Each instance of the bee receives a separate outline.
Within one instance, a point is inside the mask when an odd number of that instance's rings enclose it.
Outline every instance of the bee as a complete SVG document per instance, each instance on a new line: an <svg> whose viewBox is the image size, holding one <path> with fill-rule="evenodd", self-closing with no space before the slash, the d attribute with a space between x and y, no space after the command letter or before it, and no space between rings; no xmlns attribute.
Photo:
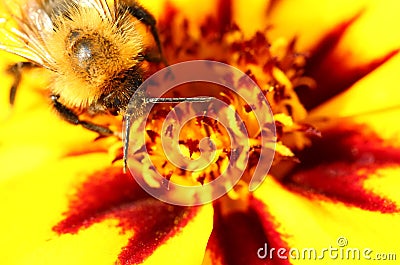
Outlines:
<svg viewBox="0 0 400 265"><path fill-rule="evenodd" d="M23 70L34 68L45 68L53 73L52 83L49 87L51 102L55 110L63 119L72 124L82 126L103 136L115 134L109 128L80 118L81 114L85 112L91 115L106 114L117 116L124 115L130 99L142 83L146 69L144 62L166 62L162 54L162 50L154 16L142 6L134 0L29 0L23 5L12 6L13 2L8 5L11 15L11 19L16 22L16 27L2 27L0 31L4 41L0 45L0 49L20 56L27 60L11 66L8 71L14 76L14 81L10 91L10 103L13 105ZM152 37L153 41L147 41Z"/></svg>
<svg viewBox="0 0 400 265"><path fill-rule="evenodd" d="M145 108L154 103L201 102L212 101L211 97L179 98L151 98L146 96L143 91L138 89L143 82L146 71L146 63L162 63L168 65L163 55L155 17L135 0L29 0L23 5L9 1L7 5L11 15L11 20L17 22L16 27L1 27L0 34L5 42L0 42L0 49L20 56L27 60L13 65L7 70L15 77L10 92L10 102L12 106L24 70L32 68L45 68L53 73L52 83L49 87L50 99L55 110L64 120L74 125L80 125L103 136L113 135L124 138L123 151L124 170L126 171L131 120L139 117ZM122 132L114 132L106 126L79 118L84 112L92 116L103 114L124 117L125 124ZM139 96L130 103L136 91ZM149 37L154 40L149 42ZM8 20L3 18L3 22Z"/></svg>

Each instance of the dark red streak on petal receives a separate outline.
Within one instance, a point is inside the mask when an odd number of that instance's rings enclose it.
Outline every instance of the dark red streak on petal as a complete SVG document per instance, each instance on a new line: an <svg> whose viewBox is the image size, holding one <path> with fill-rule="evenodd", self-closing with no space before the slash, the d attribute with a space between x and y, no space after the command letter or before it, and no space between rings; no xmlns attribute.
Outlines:
<svg viewBox="0 0 400 265"><path fill-rule="evenodd" d="M102 171L98 172L87 179L77 190L76 194L71 197L68 211L64 213L66 218L53 227L53 231L59 234L74 234L81 230L89 227L106 219L115 219L119 221L118 226L122 229L122 233L130 231L134 232L128 243L121 251L118 258L119 264L133 264L140 263L154 252L156 248L162 244L182 228L197 212L197 207L189 208L172 206L151 198L140 188L131 175L127 174L123 174L121 168L109 168Z"/></svg>
<svg viewBox="0 0 400 265"><path fill-rule="evenodd" d="M222 248L221 244L220 239L216 233L214 229L210 236L210 237L207 244L207 248L206 250L211 260L216 263L214 264L226 265L228 264L226 260L225 254Z"/></svg>
<svg viewBox="0 0 400 265"><path fill-rule="evenodd" d="M348 20L336 26L333 30L329 32L322 38L320 42L316 44L312 52L311 51L311 56L308 61L308 65L307 70L310 71L316 71L321 63L323 62L325 58L331 54L335 48L339 43L342 37L346 32L349 27L360 18L363 12L361 11L352 17Z"/></svg>
<svg viewBox="0 0 400 265"><path fill-rule="evenodd" d="M295 191L308 196L323 195L330 199L339 201L367 210L388 213L398 212L399 210L395 203L386 198L383 198L369 191L364 189L363 184L366 179L377 170L381 168L400 165L400 149L388 146L380 139L375 135L371 133L367 133L367 128L342 125L344 126L328 131L323 131L321 139L314 139L314 143L310 149L306 150L298 155L301 161L298 168L289 176L284 180L284 184Z"/></svg>
<svg viewBox="0 0 400 265"><path fill-rule="evenodd" d="M197 213L197 207L180 207L169 205L152 198L145 200L139 201L110 213L110 216L118 219L123 230L135 230L135 235L129 241L127 246L124 247L118 258L121 264L140 264L153 253L156 249L181 230ZM193 242L193 248L197 247L195 242Z"/></svg>
<svg viewBox="0 0 400 265"><path fill-rule="evenodd" d="M265 12L266 12L267 16L268 15L272 14L278 5L281 1L279 0L270 0Z"/></svg>
<svg viewBox="0 0 400 265"><path fill-rule="evenodd" d="M275 256L271 258L268 257L264 259L258 257L257 252L259 248L263 248L267 242L268 248L275 247L283 247L283 245L278 246L271 243L270 238L265 235L261 220L253 210L249 210L248 212L236 212L223 216L217 213L215 214L214 229L211 236L215 255L223 256L224 264L235 265L250 264L254 265L261 264L289 264L286 259L283 261ZM215 245L219 246L216 249Z"/></svg>
<svg viewBox="0 0 400 265"><path fill-rule="evenodd" d="M217 10L217 16L216 21L218 24L219 32L222 34L230 30L232 26L232 17L233 13L232 8L232 0L220 0L218 1Z"/></svg>
<svg viewBox="0 0 400 265"><path fill-rule="evenodd" d="M69 210L64 214L65 218L52 229L59 234L72 233L76 233L81 229L87 228L96 222L100 221L99 218L112 209L133 201L149 197L138 185L130 174L124 174L121 168L117 167L111 167L95 173L77 188L75 195L72 195L69 202Z"/></svg>
<svg viewBox="0 0 400 265"><path fill-rule="evenodd" d="M338 64L332 64L333 62L332 54L335 49L348 28L363 14L360 12L350 19L350 20L336 26L332 31L328 32L324 38L318 43L316 45L314 49L310 52L311 56L307 61L305 69L305 75L313 78L317 83L317 89L311 89L308 87L298 87L296 90L303 105L308 109L312 109L337 94L348 88L348 85L338 86L337 82L343 82L341 79L335 80L332 75L336 75L340 72L339 68L343 66L339 60ZM324 71L320 70L321 67Z"/></svg>
<svg viewBox="0 0 400 265"><path fill-rule="evenodd" d="M359 80L386 62L399 52L398 50L393 51L365 65L360 65L354 68L349 68L346 63L347 57L340 56L334 52L335 49L348 28L364 13L361 11L348 21L338 26L332 31L327 34L311 53L311 57L307 61L304 75L311 77L317 82L317 89L311 89L307 87L298 87L296 90L303 105L309 110L319 105L327 100L344 91L350 87Z"/></svg>
<svg viewBox="0 0 400 265"><path fill-rule="evenodd" d="M269 213L267 208L265 204L253 197L250 197L250 206L257 215L268 239L267 244L268 255L268 259L265 259L265 264L287 265L292 264L288 260L278 257L277 251L280 249L286 249L286 252L282 255L288 257L289 255L288 251L289 247L286 242L282 239L284 235L280 234L277 230L277 226L279 225ZM273 247L276 251L271 251ZM261 247L265 247L265 245Z"/></svg>
<svg viewBox="0 0 400 265"><path fill-rule="evenodd" d="M171 18L174 18L178 12L178 11L168 0L165 5L164 10L165 10L162 17L160 17L159 23L158 27L159 26L160 28L160 25L165 29L171 29L173 26L173 19ZM171 31L167 30L161 30L159 29L160 36L161 34L163 38L163 49L168 48L170 47L173 42L172 38Z"/></svg>

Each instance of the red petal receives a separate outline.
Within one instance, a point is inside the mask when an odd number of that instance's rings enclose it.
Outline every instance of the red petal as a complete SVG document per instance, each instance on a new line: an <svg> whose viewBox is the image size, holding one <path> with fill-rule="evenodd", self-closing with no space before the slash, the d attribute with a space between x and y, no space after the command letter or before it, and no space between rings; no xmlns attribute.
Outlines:
<svg viewBox="0 0 400 265"><path fill-rule="evenodd" d="M311 148L298 155L302 162L293 174L285 180L286 185L290 187L295 191L310 196L326 197L332 200L335 200L367 210L388 213L398 212L399 208L393 201L375 194L371 191L365 189L363 185L370 175L376 172L380 168L398 166L400 165L400 149L389 146L374 134L368 133L366 127L342 125L342 126L323 132L323 137L314 141Z"/></svg>
<svg viewBox="0 0 400 265"><path fill-rule="evenodd" d="M52 229L59 234L75 233L92 225L108 219L118 220L118 225L124 231L134 231L133 235L129 240L128 244L123 248L118 258L121 264L136 264L141 262L151 255L156 249L183 228L188 221L192 219L197 213L197 206L192 208L171 206L149 197L137 184L131 175L127 174L123 174L121 168L108 168L93 175L84 183L78 189L75 195L70 198L69 209L65 214L66 218L59 223Z"/></svg>
<svg viewBox="0 0 400 265"><path fill-rule="evenodd" d="M399 50L395 50L366 64L360 64L355 67L347 64L345 55L335 52L339 43L349 27L359 18L362 13L359 13L349 20L339 25L326 35L315 47L311 53L312 55L308 61L305 71L305 75L313 78L318 85L317 89L303 88L298 88L298 94L302 103L307 109L311 109L315 107L346 90L359 80L370 73L389 60L399 52Z"/></svg>
<svg viewBox="0 0 400 265"><path fill-rule="evenodd" d="M262 264L291 264L286 260L277 259L276 257L263 259L257 256L258 250L267 244L269 249L274 247L278 249L284 246L284 243L278 238L266 236L263 225L267 223L269 219L265 218L261 221L258 216L252 209L246 212L235 212L224 216L215 214L214 227L207 249L210 254L212 260L218 260L218 264L240 265L245 264L253 265ZM268 232L274 233L275 229L271 229Z"/></svg>

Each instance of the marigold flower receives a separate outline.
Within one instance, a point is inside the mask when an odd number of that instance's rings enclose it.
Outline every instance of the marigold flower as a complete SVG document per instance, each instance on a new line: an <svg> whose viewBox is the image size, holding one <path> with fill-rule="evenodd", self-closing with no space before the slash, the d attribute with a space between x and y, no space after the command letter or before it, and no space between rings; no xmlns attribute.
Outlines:
<svg viewBox="0 0 400 265"><path fill-rule="evenodd" d="M120 158L122 143L116 136L98 139L96 134L63 121L52 112L47 101L46 87L48 83L46 70L33 70L25 75L14 107L10 109L8 103L8 88L12 82L11 77L4 73L0 99L0 119L3 125L0 131L0 207L2 214L0 221L0 262L6 264L309 264L311 259L319 264L370 263L362 251L367 250L368 258L391 264L398 254L393 242L400 236L399 196L397 190L400 159L399 127L396 122L399 111L397 85L398 81L400 37L396 36L399 4L396 0L383 3L338 1L333 5L328 1L258 1L226 0L199 2L180 0L144 2L156 16L165 55L170 64L196 59L209 59L223 62L238 68L247 74L260 86L272 107L277 131L276 157L267 178L253 194L248 191L247 186L259 154L259 131L250 107L230 93L218 93L209 87L207 92L226 101L246 122L251 150L243 179L223 197L209 204L192 207L173 206L156 200L141 189L129 173L124 173ZM179 142L180 150L193 160L200 156L199 139L208 136L216 143L218 152L213 165L202 172L192 174L174 169L162 151L160 140L161 124L170 105L159 104L149 118L146 142L152 161L168 180L199 185L212 181L224 168L231 155L226 130L207 118L193 120L184 127L185 138ZM20 58L2 53L2 69ZM339 256L349 250L361 250L360 259ZM177 95L189 97L191 92L184 88ZM338 257L328 252L330 247L337 248ZM154 72L162 66L149 65L149 72ZM121 127L121 121L112 119L115 128Z"/></svg>

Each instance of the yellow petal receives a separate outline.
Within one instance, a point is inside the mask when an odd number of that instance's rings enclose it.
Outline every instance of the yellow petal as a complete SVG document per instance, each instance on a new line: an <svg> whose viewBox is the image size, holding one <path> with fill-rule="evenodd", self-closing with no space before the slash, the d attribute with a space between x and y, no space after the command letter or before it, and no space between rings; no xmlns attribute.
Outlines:
<svg viewBox="0 0 400 265"><path fill-rule="evenodd" d="M399 106L398 96L400 96L400 92L398 88L398 69L400 69L400 56L397 55L374 71L360 80L345 92L332 99L312 112L309 118L320 116L341 117L354 116L381 111Z"/></svg>
<svg viewBox="0 0 400 265"><path fill-rule="evenodd" d="M400 110L400 105L398 100L400 93L398 86L398 72L400 68L400 56L398 55L356 83L344 93L339 95L312 111L308 119L316 124L323 118L329 117L333 122L347 119L360 124L367 124L377 134L381 137L389 140L392 145L399 145L398 135L400 131L397 120Z"/></svg>
<svg viewBox="0 0 400 265"><path fill-rule="evenodd" d="M377 258L376 254L396 254L397 250L392 242L400 236L400 231L396 228L400 218L399 214L384 214L362 210L339 203L332 202L316 197L311 198L295 193L268 177L262 187L255 192L254 206L259 214L263 219L266 234L272 236L277 232L283 242L283 247L287 249L286 255L288 258L290 253L295 254L298 249L300 254L305 253L306 258L299 257L290 259L291 264L310 264L310 262L317 264L370 264L371 260L362 257L362 250L371 249L370 255L371 259ZM350 249L358 249L361 254L361 260L349 258L330 258L329 253L323 251L330 248L337 248L336 254L340 254L341 248L345 253ZM318 257L314 260L313 256L308 259L308 251L313 248ZM342 242L347 239L347 245L340 247L339 242ZM394 261L380 262L379 264L393 264ZM276 231L271 231L271 227L275 227ZM274 259L278 259L275 251ZM271 249L276 245L270 245Z"/></svg>
<svg viewBox="0 0 400 265"><path fill-rule="evenodd" d="M165 263L166 262L173 262L173 264L180 264L184 265L189 264L202 264L207 243L213 227L213 220L212 216L213 211L211 203L203 207L197 215L191 222L186 225L184 229L157 249L143 264L148 265L152 264L156 265Z"/></svg>
<svg viewBox="0 0 400 265"><path fill-rule="evenodd" d="M12 178L4 179L0 182L1 198L0 206L4 217L0 221L0 228L2 236L1 245L3 250L0 255L0 260L6 260L5 264L85 264L93 262L100 264L111 264L127 241L129 235L122 235L114 220L105 220L76 235L66 235L60 238L52 231L52 227L62 218L62 214L66 209L68 202L66 194L71 193L71 186L81 177L88 174L87 164L94 168L103 163L107 163L105 155L93 155L77 159L66 159L62 161L56 161L48 157L39 157L47 163L35 163L33 167L10 173ZM14 168L23 167L14 163ZM48 167L51 163L56 167ZM34 157L36 152L29 154ZM98 240L99 236L105 240ZM19 158L15 155L14 160Z"/></svg>
<svg viewBox="0 0 400 265"><path fill-rule="evenodd" d="M348 1L342 0L333 2L329 1L323 1L301 0L299 1L278 1L268 17L269 22L272 26L270 33L272 39L284 38L289 39L296 37L298 38L297 48L301 51L307 52L331 30L339 24L349 20L366 7L369 2L368 0Z"/></svg>
<svg viewBox="0 0 400 265"><path fill-rule="evenodd" d="M400 37L396 34L392 34L398 30L398 25L399 21L398 12L400 5L399 1L390 0L382 4L380 2L370 1L360 18L348 29L338 45L336 54L339 58L343 58L344 63L354 67L355 65L366 64L377 58L381 58L386 54L392 51L400 48Z"/></svg>

